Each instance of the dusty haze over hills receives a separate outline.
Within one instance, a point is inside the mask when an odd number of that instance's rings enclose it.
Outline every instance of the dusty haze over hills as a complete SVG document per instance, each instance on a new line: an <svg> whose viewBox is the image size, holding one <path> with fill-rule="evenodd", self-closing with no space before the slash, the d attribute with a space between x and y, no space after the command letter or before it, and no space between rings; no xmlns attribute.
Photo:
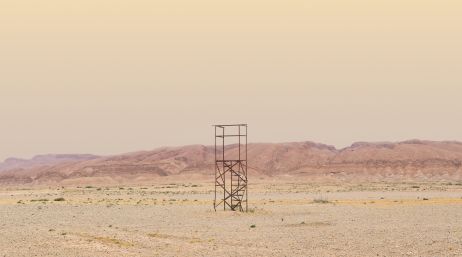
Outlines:
<svg viewBox="0 0 462 257"><path fill-rule="evenodd" d="M31 158L35 153L92 153L100 155L114 154L169 145L211 144L210 124L242 122L250 124L251 142L279 142L311 140L344 147L356 141L398 141L414 138L462 141L461 102L462 47L462 1L418 0L391 0L383 1L345 0L279 1L246 0L226 1L198 0L150 1L142 0L120 1L96 0L64 1L60 0L24 1L0 1L0 136L0 161L9 157Z"/></svg>
<svg viewBox="0 0 462 257"><path fill-rule="evenodd" d="M309 142L287 143L268 143L250 144L248 149L249 161L249 171L254 179L262 179L274 177L311 181L315 180L377 181L419 181L462 180L462 142L442 142L411 140L397 143L356 143L349 147L340 150L327 145ZM32 166L18 166L0 173L0 184L36 184L57 183L70 184L93 183L145 183L167 177L192 180L212 180L214 151L211 146L193 145L181 147L166 147L153 150L105 157L85 156L77 156L73 159L64 159L61 163L52 158L49 163ZM231 156L235 153L236 147L232 144L226 152Z"/></svg>

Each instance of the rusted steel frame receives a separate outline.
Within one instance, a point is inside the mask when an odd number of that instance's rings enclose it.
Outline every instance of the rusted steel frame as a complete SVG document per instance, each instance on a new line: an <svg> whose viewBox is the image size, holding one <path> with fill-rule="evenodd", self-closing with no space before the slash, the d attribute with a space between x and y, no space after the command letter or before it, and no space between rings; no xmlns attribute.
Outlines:
<svg viewBox="0 0 462 257"><path fill-rule="evenodd" d="M248 154L247 150L248 144L248 128L246 124L245 128L246 132L245 133L245 147L246 151L245 168L245 176L246 182L245 180L246 188L246 199L245 197L246 205L246 213L248 210L248 175L247 170L248 164L247 166L248 158Z"/></svg>
<svg viewBox="0 0 462 257"><path fill-rule="evenodd" d="M225 136L224 138L225 132L225 127L223 126L221 126L222 130L222 136L223 134L222 141L222 158L223 162L222 163L223 169L224 171L225 159ZM223 199L225 200L222 200L226 203L226 190L226 175L224 175L223 178L224 190ZM224 210L226 210L226 204L223 204ZM226 172L223 173L226 174Z"/></svg>
<svg viewBox="0 0 462 257"><path fill-rule="evenodd" d="M248 177L247 179L248 169L247 161L248 155L248 129L246 124L235 124L231 125L215 125L215 193L214 208L222 204L225 211L227 206L232 210L237 210L244 211L243 202L244 200L246 202L245 211L248 211L248 192L247 188L248 184ZM225 137L238 137L238 160L226 160L225 148ZM229 127L231 126L237 127L238 131L238 134L232 134L226 135L225 127ZM218 140L220 137L222 151L221 156L221 160L218 159ZM217 193L219 188L223 190L223 200L217 203L218 199ZM243 143L241 138L245 136L245 160L242 159ZM228 175L230 179L229 185L230 189L228 192L227 177ZM245 134L242 133L241 126L245 126ZM221 136L217 132L217 128L221 128Z"/></svg>
<svg viewBox="0 0 462 257"><path fill-rule="evenodd" d="M214 127L215 133L215 146L214 151L215 149L215 156L214 154L215 160L215 188L214 205L214 209L216 212L217 191L217 127Z"/></svg>

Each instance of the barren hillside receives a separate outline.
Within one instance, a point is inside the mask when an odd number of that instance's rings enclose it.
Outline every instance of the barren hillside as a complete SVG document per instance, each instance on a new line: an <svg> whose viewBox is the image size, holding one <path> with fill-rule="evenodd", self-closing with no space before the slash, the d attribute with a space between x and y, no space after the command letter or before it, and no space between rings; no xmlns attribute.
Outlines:
<svg viewBox="0 0 462 257"><path fill-rule="evenodd" d="M283 176L287 178L295 178L315 180L426 180L462 180L462 143L456 142L438 142L413 140L396 143L356 143L349 147L339 150L331 146L308 142L270 144L272 143L248 144L249 173L260 178ZM66 183L90 181L103 182L142 182L152 180L160 177L175 176L193 179L201 179L212 177L213 171L214 150L211 146L194 145L181 147L165 147L150 151L137 152L106 157L90 158L79 160L72 160L42 165L24 166L3 171L0 175L0 183L4 184L61 182ZM237 153L236 146L228 146L227 152L231 157Z"/></svg>

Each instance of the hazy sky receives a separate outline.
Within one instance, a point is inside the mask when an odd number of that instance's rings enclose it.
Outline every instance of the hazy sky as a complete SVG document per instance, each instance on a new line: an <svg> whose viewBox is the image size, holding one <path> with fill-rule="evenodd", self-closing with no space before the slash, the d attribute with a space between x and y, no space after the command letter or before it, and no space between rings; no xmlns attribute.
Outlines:
<svg viewBox="0 0 462 257"><path fill-rule="evenodd" d="M344 147L356 141L395 141L416 138L436 140L462 140L462 1L428 0L308 0L304 1L240 0L227 1L213 0L84 0L74 1L52 0L0 0L0 160L11 156L26 157L43 153L82 153L109 154L154 148L166 145L213 144L213 123L249 122L249 139L253 142L276 142L310 140Z"/></svg>

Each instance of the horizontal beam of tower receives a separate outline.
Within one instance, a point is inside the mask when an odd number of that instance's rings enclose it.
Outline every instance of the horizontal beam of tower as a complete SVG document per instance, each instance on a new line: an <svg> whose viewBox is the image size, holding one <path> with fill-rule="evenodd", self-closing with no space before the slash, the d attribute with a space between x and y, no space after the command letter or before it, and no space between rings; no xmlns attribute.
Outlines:
<svg viewBox="0 0 462 257"><path fill-rule="evenodd" d="M215 127L232 127L245 126L245 127L249 125L246 124L229 124L225 125L212 125Z"/></svg>

